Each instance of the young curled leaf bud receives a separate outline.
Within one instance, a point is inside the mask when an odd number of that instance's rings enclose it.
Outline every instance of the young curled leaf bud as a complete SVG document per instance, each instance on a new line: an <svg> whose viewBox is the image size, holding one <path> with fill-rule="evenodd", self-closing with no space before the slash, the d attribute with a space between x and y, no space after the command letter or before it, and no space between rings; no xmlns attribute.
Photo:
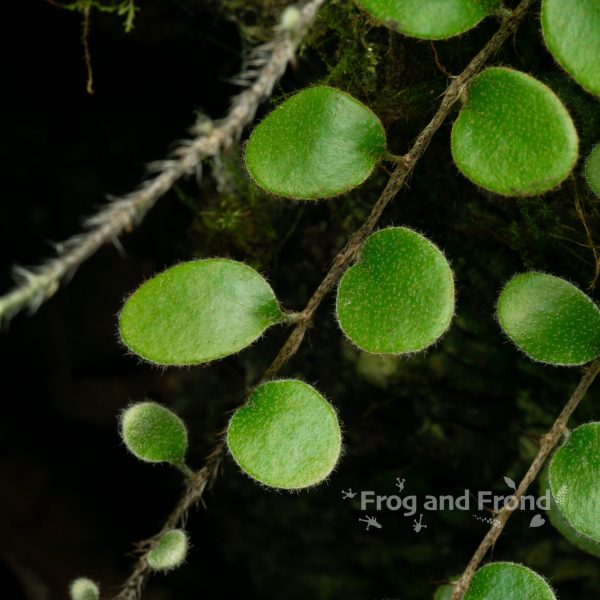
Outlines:
<svg viewBox="0 0 600 600"><path fill-rule="evenodd" d="M168 571L178 567L185 561L188 549L188 540L184 531L177 529L166 532L162 535L157 544L148 554L147 559L150 566L153 570L160 571Z"/></svg>
<svg viewBox="0 0 600 600"><path fill-rule="evenodd" d="M178 465L183 464L187 446L187 430L185 425L179 417L165 407L153 402L142 402L132 406L123 413L121 421L121 436L127 447L136 457L147 462L166 462Z"/></svg>
<svg viewBox="0 0 600 600"><path fill-rule="evenodd" d="M99 600L100 596L100 593L98 585L90 579L81 577L83 578L78 578L72 581L69 587L70 599L73 600Z"/></svg>

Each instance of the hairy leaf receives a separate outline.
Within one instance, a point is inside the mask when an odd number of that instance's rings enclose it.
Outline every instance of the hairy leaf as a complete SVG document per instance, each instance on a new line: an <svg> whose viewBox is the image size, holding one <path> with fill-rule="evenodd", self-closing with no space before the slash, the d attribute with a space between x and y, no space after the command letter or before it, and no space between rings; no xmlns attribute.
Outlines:
<svg viewBox="0 0 600 600"><path fill-rule="evenodd" d="M426 39L446 39L460 34L474 27L500 5L500 0L359 0L359 4L376 19L382 22L389 27L409 36Z"/></svg>
<svg viewBox="0 0 600 600"><path fill-rule="evenodd" d="M541 194L559 185L571 172L578 158L578 135L568 112L556 95L547 86L525 73L505 68L496 67L487 69L476 78L468 89L467 101L452 129L452 153L455 163L463 174L477 185L503 196L525 196Z"/></svg>
<svg viewBox="0 0 600 600"><path fill-rule="evenodd" d="M600 542L597 542L581 534L574 529L560 511L553 496L548 479L548 468L544 468L540 477L540 496L548 494L549 500L549 507L546 512L551 523L568 541L578 548L595 556L600 557ZM565 487L561 493L567 493Z"/></svg>
<svg viewBox="0 0 600 600"><path fill-rule="evenodd" d="M448 328L454 312L454 284L452 271L442 252L421 234L406 228L387 228L370 236L365 243L360 262L349 269L342 278L338 289L336 310L341 329L355 345L368 352L401 354L419 351L434 343Z"/></svg>
<svg viewBox="0 0 600 600"><path fill-rule="evenodd" d="M574 530L596 542L600 542L600 423L589 423L579 427L572 431L566 443L557 450L551 460L548 472L548 477L552 493L559 511Z"/></svg>
<svg viewBox="0 0 600 600"><path fill-rule="evenodd" d="M339 457L341 448L341 435L336 413L329 403L311 386L299 380L277 380L262 384L253 393L248 403L237 411L231 419L227 434L227 441L230 452L240 467L253 478L266 485L279 488L294 489L304 488L318 483L328 476L335 466Z"/></svg>
<svg viewBox="0 0 600 600"><path fill-rule="evenodd" d="M188 549L188 540L184 531L178 529L174 529L163 534L160 538L155 546L149 552L147 558L149 566L154 570L161 571L168 571L178 567L185 561Z"/></svg>
<svg viewBox="0 0 600 600"><path fill-rule="evenodd" d="M121 421L121 435L127 447L135 456L144 461L151 462L167 462L178 464L183 462L187 448L187 430L181 419L168 409L154 402L142 402L132 406L123 413Z"/></svg>
<svg viewBox="0 0 600 600"><path fill-rule="evenodd" d="M501 328L519 348L534 360L559 365L577 365L587 363L600 354L600 311L590 298L572 284L556 276L535 272L516 275L505 287L499 297L497 312Z"/></svg>
<svg viewBox="0 0 600 600"><path fill-rule="evenodd" d="M545 42L549 50L561 66L585 89L593 94L600 95L600 70L598 66L600 62L600 2L596 0L542 0L542 31Z"/></svg>
<svg viewBox="0 0 600 600"><path fill-rule="evenodd" d="M476 572L463 600L556 600L554 593L545 580L539 575L525 566L513 563L503 562L496 562L485 565Z"/></svg>
<svg viewBox="0 0 600 600"><path fill-rule="evenodd" d="M285 319L272 290L261 274L245 264L225 259L208 259L183 263L170 268L144 283L127 301L119 317L119 327L122 340L129 349L146 360L160 365L182 365L203 363L235 353L254 342L268 327Z"/></svg>
<svg viewBox="0 0 600 600"><path fill-rule="evenodd" d="M585 176L589 186L596 196L600 197L600 143L592 151L588 157L585 164Z"/></svg>
<svg viewBox="0 0 600 600"><path fill-rule="evenodd" d="M316 199L334 196L358 186L369 176L385 150L385 133L379 120L374 113L353 97L337 89L325 86L316 86L304 90L287 99L266 117L253 131L246 148L245 161L249 172L259 186L272 193L282 196L299 199Z"/></svg>
<svg viewBox="0 0 600 600"><path fill-rule="evenodd" d="M79 578L71 582L69 589L71 600L99 600L100 596L99 586L91 580L86 578Z"/></svg>

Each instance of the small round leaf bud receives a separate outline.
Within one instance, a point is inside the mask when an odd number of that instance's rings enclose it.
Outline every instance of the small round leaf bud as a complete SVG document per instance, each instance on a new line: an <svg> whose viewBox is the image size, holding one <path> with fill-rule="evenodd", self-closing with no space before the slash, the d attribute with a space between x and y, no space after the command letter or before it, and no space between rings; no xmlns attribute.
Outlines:
<svg viewBox="0 0 600 600"><path fill-rule="evenodd" d="M183 463L187 447L187 430L181 419L168 409L154 402L142 402L132 406L123 413L121 421L121 435L127 447L135 456L144 461L151 462L167 462L175 464Z"/></svg>
<svg viewBox="0 0 600 600"><path fill-rule="evenodd" d="M281 29L289 32L293 31L297 28L301 18L301 12L297 7L293 6L289 6L283 11L281 18Z"/></svg>
<svg viewBox="0 0 600 600"><path fill-rule="evenodd" d="M98 585L90 579L81 577L83 578L78 578L72 581L69 587L70 597L71 600L99 600L100 596L100 593Z"/></svg>
<svg viewBox="0 0 600 600"><path fill-rule="evenodd" d="M148 554L147 559L148 563L153 570L162 571L168 571L178 567L185 561L188 549L188 541L185 532L179 529L175 529L167 532L162 535L157 544Z"/></svg>

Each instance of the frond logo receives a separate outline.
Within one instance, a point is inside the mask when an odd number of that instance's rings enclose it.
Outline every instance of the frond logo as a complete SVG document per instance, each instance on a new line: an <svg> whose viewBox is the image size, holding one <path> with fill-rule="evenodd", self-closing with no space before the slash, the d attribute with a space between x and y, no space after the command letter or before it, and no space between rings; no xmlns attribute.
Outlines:
<svg viewBox="0 0 600 600"><path fill-rule="evenodd" d="M352 487L341 491L342 499L352 501L363 514L357 521L364 523L366 531L383 529L384 523L374 514L385 511L396 512L401 511L403 517L412 519L411 528L416 534L429 527L424 520L424 513L451 510L471 512L474 519L494 527L501 527L500 522L497 516L502 510L547 511L550 507L550 491L539 497L528 495L518 496L516 485L512 479L505 475L504 480L509 489L515 493L504 495L485 490L474 493L467 489L460 495L426 495L422 498L414 494L404 494L407 478L395 477L397 493L389 495L378 494L373 490L354 491ZM540 512L536 512L530 521L529 528L536 528L544 525L546 521ZM487 516L474 515L474 511L486 512ZM566 490L561 490L564 498Z"/></svg>
<svg viewBox="0 0 600 600"><path fill-rule="evenodd" d="M566 485L562 485L557 493L555 498L556 502L560 505L562 505L566 499L567 494L568 490Z"/></svg>

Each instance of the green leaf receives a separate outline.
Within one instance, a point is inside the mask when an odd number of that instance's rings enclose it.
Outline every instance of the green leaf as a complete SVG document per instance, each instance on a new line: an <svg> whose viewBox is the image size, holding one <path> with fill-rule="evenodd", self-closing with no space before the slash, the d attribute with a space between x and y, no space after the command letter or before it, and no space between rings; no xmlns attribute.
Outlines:
<svg viewBox="0 0 600 600"><path fill-rule="evenodd" d="M551 523L569 542L578 548L595 556L600 557L600 543L580 534L572 527L564 516L560 511L553 496L548 479L548 468L545 468L540 477L540 495L544 496L548 493L549 501L549 508L546 512Z"/></svg>
<svg viewBox="0 0 600 600"><path fill-rule="evenodd" d="M359 0L359 4L373 17L391 28L409 36L426 39L446 39L461 34L474 27L500 5L500 0Z"/></svg>
<svg viewBox="0 0 600 600"><path fill-rule="evenodd" d="M579 427L572 431L566 443L557 450L550 462L548 476L551 490L558 508L570 526L578 533L600 543L600 423L589 423Z"/></svg>
<svg viewBox="0 0 600 600"><path fill-rule="evenodd" d="M334 196L354 188L368 178L385 150L385 133L377 116L365 106L351 96L337 89L325 86L316 86L299 92L285 101L269 114L253 131L246 148L245 161L249 172L259 186L274 194L297 199L316 199Z"/></svg>
<svg viewBox="0 0 600 600"><path fill-rule="evenodd" d="M596 196L600 197L600 144L595 146L586 161L585 166L585 176L589 186Z"/></svg>
<svg viewBox="0 0 600 600"><path fill-rule="evenodd" d="M538 272L531 272L515 276L505 287L499 297L497 312L501 327L508 336L526 355L535 360L556 365L578 365L587 363L600 354L600 311L590 298L572 284L558 277Z"/></svg>
<svg viewBox="0 0 600 600"><path fill-rule="evenodd" d="M71 600L99 600L100 596L99 588L97 584L88 578L78 578L71 582L69 589Z"/></svg>
<svg viewBox="0 0 600 600"><path fill-rule="evenodd" d="M179 465L183 463L187 447L187 430L182 420L168 409L154 402L142 402L132 406L123 413L121 420L121 436L127 447L135 456L144 461L151 462L167 462Z"/></svg>
<svg viewBox="0 0 600 600"><path fill-rule="evenodd" d="M183 263L168 269L143 284L127 301L119 317L119 327L122 340L129 349L146 360L160 365L182 365L203 363L235 353L254 342L268 327L285 319L271 288L260 274L247 265L227 259L208 259Z"/></svg>
<svg viewBox="0 0 600 600"><path fill-rule="evenodd" d="M437 247L423 236L407 228L387 228L370 236L364 245L360 262L349 269L342 278L338 289L336 310L340 326L347 337L360 348L368 352L401 354L420 351L432 344L447 330L454 313L454 284L452 271L445 257Z"/></svg>
<svg viewBox="0 0 600 600"><path fill-rule="evenodd" d="M544 40L549 50L561 66L585 89L593 94L600 95L600 71L598 67L600 63L600 2L596 0L543 0L542 7L542 29Z"/></svg>
<svg viewBox="0 0 600 600"><path fill-rule="evenodd" d="M452 155L460 171L475 184L498 194L506 196L525 196L541 194L556 187L570 174L578 158L578 135L569 113L551 89L527 74L509 69L496 67L488 69L475 78L468 90L466 103L452 129Z"/></svg>
<svg viewBox="0 0 600 600"><path fill-rule="evenodd" d="M327 477L336 465L341 449L341 433L336 414L331 405L310 385L298 380L277 380L262 384L253 392L248 403L237 411L231 419L227 434L228 447L233 457L244 472L265 485L285 489L297 489L315 485Z"/></svg>
<svg viewBox="0 0 600 600"><path fill-rule="evenodd" d="M530 569L522 565L506 562L496 562L485 565L475 573L469 588L462 600L556 600L554 593L545 580L539 575Z"/></svg>
<svg viewBox="0 0 600 600"><path fill-rule="evenodd" d="M188 549L188 540L184 531L178 529L174 529L163 534L160 538L157 543L149 552L147 558L149 566L154 570L159 571L168 571L178 567L185 561Z"/></svg>

